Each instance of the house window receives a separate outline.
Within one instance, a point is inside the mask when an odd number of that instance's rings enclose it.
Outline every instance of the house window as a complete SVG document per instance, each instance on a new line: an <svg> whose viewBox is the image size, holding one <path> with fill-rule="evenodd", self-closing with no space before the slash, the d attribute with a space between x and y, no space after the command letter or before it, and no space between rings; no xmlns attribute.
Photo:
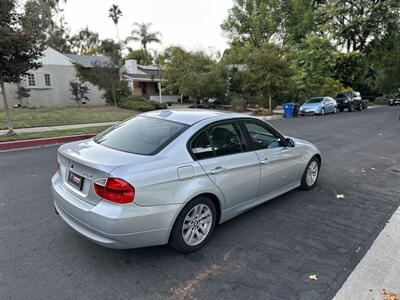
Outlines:
<svg viewBox="0 0 400 300"><path fill-rule="evenodd" d="M45 80L45 84L47 87L51 87L51 79L50 74L44 74Z"/></svg>
<svg viewBox="0 0 400 300"><path fill-rule="evenodd" d="M35 79L34 74L28 74L28 84L29 86L33 86L37 85L35 83Z"/></svg>

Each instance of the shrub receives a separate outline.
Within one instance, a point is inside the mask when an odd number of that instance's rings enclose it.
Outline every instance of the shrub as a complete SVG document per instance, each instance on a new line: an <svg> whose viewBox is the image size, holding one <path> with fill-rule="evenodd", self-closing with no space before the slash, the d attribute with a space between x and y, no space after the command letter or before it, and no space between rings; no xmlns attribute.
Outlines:
<svg viewBox="0 0 400 300"><path fill-rule="evenodd" d="M384 96L383 96L375 98L374 104L381 105L388 104L388 102L391 97L387 95L386 95Z"/></svg>
<svg viewBox="0 0 400 300"><path fill-rule="evenodd" d="M150 101L150 102L155 108L156 109L165 109L169 106L165 103L161 103L156 101Z"/></svg>
<svg viewBox="0 0 400 300"><path fill-rule="evenodd" d="M234 97L230 102L233 111L242 112L246 111L245 110L246 104L246 100L240 97Z"/></svg>
<svg viewBox="0 0 400 300"><path fill-rule="evenodd" d="M119 103L119 106L122 108L134 110L138 111L143 112L154 110L157 108L151 103L151 102L144 98L135 96L131 96L126 98Z"/></svg>

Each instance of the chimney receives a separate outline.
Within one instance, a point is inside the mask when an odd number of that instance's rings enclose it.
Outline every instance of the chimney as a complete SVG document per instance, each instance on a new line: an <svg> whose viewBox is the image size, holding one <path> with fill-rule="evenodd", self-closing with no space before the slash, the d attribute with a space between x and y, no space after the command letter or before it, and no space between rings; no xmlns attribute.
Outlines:
<svg viewBox="0 0 400 300"><path fill-rule="evenodd" d="M138 72L137 65L137 61L134 59L127 59L125 62L125 70L127 74L136 74Z"/></svg>

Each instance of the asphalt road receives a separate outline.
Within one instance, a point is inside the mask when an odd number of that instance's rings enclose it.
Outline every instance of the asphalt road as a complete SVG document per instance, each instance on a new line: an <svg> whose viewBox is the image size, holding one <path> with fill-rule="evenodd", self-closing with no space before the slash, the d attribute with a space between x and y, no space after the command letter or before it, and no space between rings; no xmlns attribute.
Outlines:
<svg viewBox="0 0 400 300"><path fill-rule="evenodd" d="M400 131L399 110L392 107L382 107L365 112L343 113L318 117L308 117L271 122L288 135L310 140L320 147L323 157L322 170L319 183L314 190L307 192L296 190L260 206L218 227L209 244L199 252L185 256L176 253L167 246L130 250L112 250L101 247L85 239L68 227L54 212L50 191L50 179L56 168L56 147L51 147L0 153L0 299L74 299L78 298L181 299L188 298L213 299L331 299L366 251L400 202L400 173L392 170L400 169ZM308 279L309 274L317 274L318 281ZM343 194L345 199L336 199L335 194Z"/></svg>

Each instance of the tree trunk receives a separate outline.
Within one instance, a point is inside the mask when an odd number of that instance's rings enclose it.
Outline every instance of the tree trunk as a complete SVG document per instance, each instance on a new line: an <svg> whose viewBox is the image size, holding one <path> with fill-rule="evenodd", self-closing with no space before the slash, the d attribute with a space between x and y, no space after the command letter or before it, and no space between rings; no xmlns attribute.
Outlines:
<svg viewBox="0 0 400 300"><path fill-rule="evenodd" d="M5 88L4 81L0 81L0 85L1 93L3 98L5 113L6 111L8 131L7 136L11 136L16 135L16 134L13 129L12 113L8 105Z"/></svg>
<svg viewBox="0 0 400 300"><path fill-rule="evenodd" d="M115 92L115 88L116 87L112 86L112 93L114 104L115 109L117 109L117 105Z"/></svg>
<svg viewBox="0 0 400 300"><path fill-rule="evenodd" d="M269 113L272 114L272 96L270 91L269 93L269 97L268 95L269 103Z"/></svg>

